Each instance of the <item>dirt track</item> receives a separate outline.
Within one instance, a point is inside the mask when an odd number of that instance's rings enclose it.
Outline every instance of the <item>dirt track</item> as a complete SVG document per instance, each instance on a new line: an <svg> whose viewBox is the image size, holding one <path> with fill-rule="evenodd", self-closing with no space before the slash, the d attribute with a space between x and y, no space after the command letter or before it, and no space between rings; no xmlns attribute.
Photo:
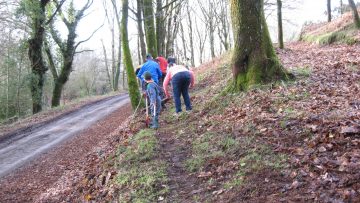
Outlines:
<svg viewBox="0 0 360 203"><path fill-rule="evenodd" d="M79 171L79 166L87 166L82 163L86 159L86 155L95 149L100 150L99 146L107 137L114 130L131 114L128 104L128 95L122 95L100 101L58 118L51 122L32 130L28 130L21 133L17 132L16 136L10 138L0 143L0 176L2 177L0 181L0 191L1 201L10 202L31 202L36 201L36 197L43 193L70 170Z"/></svg>

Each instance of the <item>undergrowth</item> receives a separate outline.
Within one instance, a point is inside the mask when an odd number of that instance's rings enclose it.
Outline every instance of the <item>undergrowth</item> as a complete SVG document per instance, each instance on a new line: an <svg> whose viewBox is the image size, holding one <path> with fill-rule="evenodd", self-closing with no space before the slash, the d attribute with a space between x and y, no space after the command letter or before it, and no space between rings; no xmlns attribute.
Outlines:
<svg viewBox="0 0 360 203"><path fill-rule="evenodd" d="M352 45L358 42L354 36L354 34L356 30L353 24L349 26L344 28L344 29L332 32L319 35L306 35L302 36L301 40L306 42L310 42L315 43L321 45L328 45L336 43L351 45Z"/></svg>
<svg viewBox="0 0 360 203"><path fill-rule="evenodd" d="M165 161L161 160L156 157L158 144L157 138L155 136L155 131L151 130L142 130L131 138L128 144L119 147L117 155L119 160L117 164L118 172L115 182L120 187L119 198L119 202L154 202L163 196L167 194L169 189L165 186L168 179L166 171L167 165Z"/></svg>

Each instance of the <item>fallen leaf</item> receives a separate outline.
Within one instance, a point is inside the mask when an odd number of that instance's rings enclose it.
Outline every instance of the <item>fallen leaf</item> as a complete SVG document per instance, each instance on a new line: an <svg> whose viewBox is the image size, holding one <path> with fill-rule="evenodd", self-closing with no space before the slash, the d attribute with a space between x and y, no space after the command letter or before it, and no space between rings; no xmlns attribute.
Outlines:
<svg viewBox="0 0 360 203"><path fill-rule="evenodd" d="M221 190L215 191L211 194L215 195L219 195L223 193L225 191L221 189Z"/></svg>
<svg viewBox="0 0 360 203"><path fill-rule="evenodd" d="M261 134L262 133L267 131L267 128L262 128L264 129L260 129Z"/></svg>
<svg viewBox="0 0 360 203"><path fill-rule="evenodd" d="M355 134L360 133L360 129L358 127L352 126L343 126L341 129L340 133L343 134Z"/></svg>
<svg viewBox="0 0 360 203"><path fill-rule="evenodd" d="M84 197L86 201L90 201L92 197L90 194L86 194L88 195L84 195L86 196Z"/></svg>
<svg viewBox="0 0 360 203"><path fill-rule="evenodd" d="M210 172L202 172L196 177L201 178L203 178L212 176L212 173Z"/></svg>
<svg viewBox="0 0 360 203"><path fill-rule="evenodd" d="M321 147L320 146L318 150L320 151L318 152L326 152L328 150L324 147L322 146Z"/></svg>

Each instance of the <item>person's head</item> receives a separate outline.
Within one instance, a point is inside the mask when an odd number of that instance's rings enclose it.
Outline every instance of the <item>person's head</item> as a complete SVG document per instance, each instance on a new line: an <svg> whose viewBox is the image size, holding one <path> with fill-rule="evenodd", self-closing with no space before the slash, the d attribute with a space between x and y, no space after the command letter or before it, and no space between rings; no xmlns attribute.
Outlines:
<svg viewBox="0 0 360 203"><path fill-rule="evenodd" d="M154 58L152 56L149 52L146 56L146 60L150 60Z"/></svg>
<svg viewBox="0 0 360 203"><path fill-rule="evenodd" d="M144 78L146 82L147 80L147 82L152 80L152 77L150 72L146 71L144 74Z"/></svg>
<svg viewBox="0 0 360 203"><path fill-rule="evenodd" d="M172 57L169 57L167 61L170 68L172 66L176 63L176 59Z"/></svg>

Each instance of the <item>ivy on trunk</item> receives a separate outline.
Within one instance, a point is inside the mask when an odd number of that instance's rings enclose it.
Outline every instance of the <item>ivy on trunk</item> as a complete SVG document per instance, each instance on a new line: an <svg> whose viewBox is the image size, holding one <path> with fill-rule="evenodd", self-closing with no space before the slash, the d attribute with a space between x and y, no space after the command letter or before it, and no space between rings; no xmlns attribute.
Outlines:
<svg viewBox="0 0 360 203"><path fill-rule="evenodd" d="M29 5L27 8L30 10L25 11L31 20L31 37L28 41L29 48L28 51L28 55L31 63L32 71L30 86L32 98L32 110L33 114L40 112L42 109L42 101L44 81L44 75L48 69L44 61L42 54L42 50L45 33L45 22L46 18L45 9L50 0L41 0L43 1L35 0L31 0L27 1L22 2Z"/></svg>

